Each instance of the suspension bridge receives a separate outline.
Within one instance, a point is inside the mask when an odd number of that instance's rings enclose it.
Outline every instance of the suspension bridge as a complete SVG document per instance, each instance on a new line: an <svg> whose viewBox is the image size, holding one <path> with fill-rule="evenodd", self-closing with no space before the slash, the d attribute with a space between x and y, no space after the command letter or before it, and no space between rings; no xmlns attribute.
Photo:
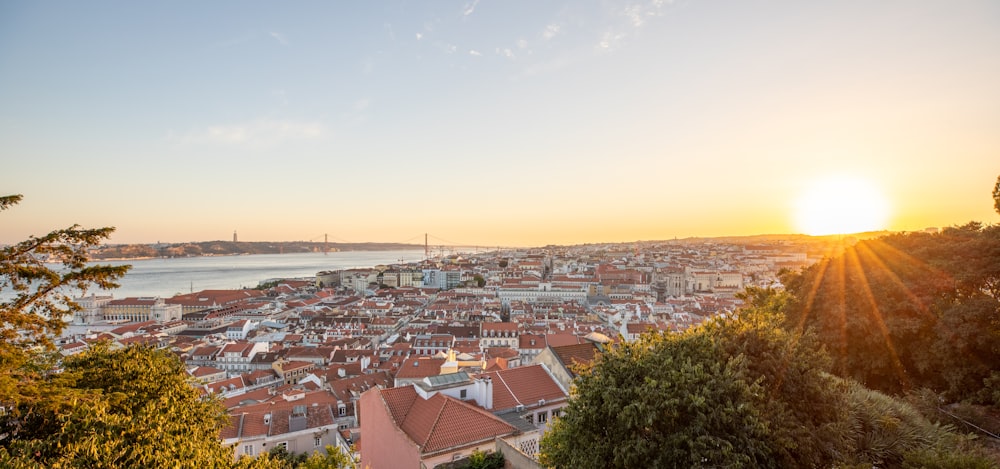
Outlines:
<svg viewBox="0 0 1000 469"><path fill-rule="evenodd" d="M445 256L458 253L472 253L495 252L519 248L512 246L490 246L482 244L473 244L453 242L427 233L423 233L401 241L389 242L380 242L384 244L393 244L423 246L425 259ZM323 242L323 252L328 252L330 244L334 243L358 245L370 243L350 241L325 233L308 239L309 242Z"/></svg>

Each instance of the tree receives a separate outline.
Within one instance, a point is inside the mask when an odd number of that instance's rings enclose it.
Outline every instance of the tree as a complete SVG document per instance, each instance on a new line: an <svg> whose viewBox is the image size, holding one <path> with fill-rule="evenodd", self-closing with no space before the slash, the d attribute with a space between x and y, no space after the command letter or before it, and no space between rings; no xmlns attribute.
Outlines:
<svg viewBox="0 0 1000 469"><path fill-rule="evenodd" d="M569 404L542 440L541 464L553 467L733 467L766 466L773 456L767 445L767 425L756 403L764 390L748 378L746 361L740 357L723 359L719 347L705 334L692 333L678 334L649 333L634 343L626 343L610 349L598 357L590 370L578 376Z"/></svg>
<svg viewBox="0 0 1000 469"><path fill-rule="evenodd" d="M831 361L811 331L790 331L783 328L785 318L783 312L791 298L787 292L766 288L749 288L738 296L746 302L735 314L716 318L706 323L699 332L708 335L720 347L722 359L746 358L748 379L760 385L763 392L759 405L768 424L769 446L779 467L829 467L837 458L847 439L845 385L828 373Z"/></svg>
<svg viewBox="0 0 1000 469"><path fill-rule="evenodd" d="M997 212L1000 213L1000 177L999 175L994 188L992 194L994 201L994 207Z"/></svg>
<svg viewBox="0 0 1000 469"><path fill-rule="evenodd" d="M0 455L0 461L10 466L79 467L129 468L134 467L231 467L235 465L232 449L222 445L218 435L222 427L229 424L228 416L218 400L201 396L190 380L178 358L167 351L138 346L113 349L107 342L64 360L62 372L48 376L44 384L53 390L60 399L48 399L37 403L20 417L21 430ZM266 459L241 461L242 466L271 467L273 462Z"/></svg>
<svg viewBox="0 0 1000 469"><path fill-rule="evenodd" d="M860 242L840 255L813 265L800 274L786 276L783 280L793 297L786 309L788 329L814 329L819 341L832 353L834 373L858 381L870 388L897 395L907 391L926 387L943 394L951 401L970 399L990 403L1000 381L990 378L1000 376L1000 323L996 320L1000 305L1000 227L970 223L964 226L948 228L937 234L919 233L898 234Z"/></svg>
<svg viewBox="0 0 1000 469"><path fill-rule="evenodd" d="M68 228L54 231L41 237L32 236L22 242L0 248L0 291L12 291L13 295L0 300L0 404L8 410L0 417L0 448L17 438L23 416L31 413L35 403L51 398L54 391L39 386L54 363L52 354L55 349L52 339L64 330L66 317L79 310L80 306L73 301L74 293L79 295L94 286L107 289L117 287L116 280L125 274L130 266L88 265L88 251L109 237L115 228L84 229L74 225ZM0 211L7 210L22 200L22 195L0 196ZM51 268L42 260L58 260L62 268Z"/></svg>
<svg viewBox="0 0 1000 469"><path fill-rule="evenodd" d="M297 465L295 469L355 469L357 465L350 455L346 453L338 447L327 445L325 448L327 454L322 454L317 451L315 451L302 462Z"/></svg>
<svg viewBox="0 0 1000 469"><path fill-rule="evenodd" d="M221 444L218 430L229 422L219 401L203 398L189 382L181 362L168 352L136 347L114 350L108 345L97 345L80 355L61 359L52 339L64 330L66 317L81 309L72 299L92 287L108 289L118 286L115 281L125 274L129 266L89 265L88 252L110 236L114 228L84 229L76 225L0 249L0 289L14 292L0 303L0 437L0 467L23 468L48 467L79 468L172 467L274 467L268 458L235 462L232 451ZM18 195L0 197L0 210L7 210L23 198ZM51 268L44 260L56 260L62 265Z"/></svg>

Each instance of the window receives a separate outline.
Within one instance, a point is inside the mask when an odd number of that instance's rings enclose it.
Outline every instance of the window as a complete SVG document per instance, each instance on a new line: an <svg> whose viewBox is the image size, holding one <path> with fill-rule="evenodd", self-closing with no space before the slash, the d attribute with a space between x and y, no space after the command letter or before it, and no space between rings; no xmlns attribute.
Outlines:
<svg viewBox="0 0 1000 469"><path fill-rule="evenodd" d="M538 422L539 424L543 424L547 422L547 412L543 412L538 414Z"/></svg>
<svg viewBox="0 0 1000 469"><path fill-rule="evenodd" d="M467 391L466 389L462 389L460 392L460 399L466 399L467 397Z"/></svg>
<svg viewBox="0 0 1000 469"><path fill-rule="evenodd" d="M286 452L288 449L288 443L287 441L283 441L276 444L276 447L280 447L284 449Z"/></svg>
<svg viewBox="0 0 1000 469"><path fill-rule="evenodd" d="M253 456L254 454L254 449L253 445L244 445L243 452L246 455Z"/></svg>
<svg viewBox="0 0 1000 469"><path fill-rule="evenodd" d="M319 436L315 436L314 439L314 447L320 447L322 444L322 438Z"/></svg>
<svg viewBox="0 0 1000 469"><path fill-rule="evenodd" d="M344 406L339 406L338 410L339 415L342 416L346 415L346 407Z"/></svg>

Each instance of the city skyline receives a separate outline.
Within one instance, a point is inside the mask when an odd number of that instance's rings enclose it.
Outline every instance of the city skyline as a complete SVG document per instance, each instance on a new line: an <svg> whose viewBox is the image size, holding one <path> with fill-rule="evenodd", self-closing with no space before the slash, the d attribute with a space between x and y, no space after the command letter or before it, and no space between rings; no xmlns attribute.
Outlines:
<svg viewBox="0 0 1000 469"><path fill-rule="evenodd" d="M217 240L269 241L410 242L426 233L457 244L523 246L848 230L913 230L998 220L990 194L1000 170L1000 6L990 1L930 2L603 2L472 2L276 5L256 2L58 3L7 2L0 6L0 195L23 194L25 200L1 214L0 244L72 225L117 227L111 244Z"/></svg>

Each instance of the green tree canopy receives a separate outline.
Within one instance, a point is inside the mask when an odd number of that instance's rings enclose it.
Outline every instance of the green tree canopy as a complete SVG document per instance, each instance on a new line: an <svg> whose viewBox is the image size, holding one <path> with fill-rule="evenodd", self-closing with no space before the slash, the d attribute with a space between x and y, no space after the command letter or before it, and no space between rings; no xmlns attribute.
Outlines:
<svg viewBox="0 0 1000 469"><path fill-rule="evenodd" d="M871 388L894 394L925 387L943 393L951 400L971 399L989 403L995 393L1000 361L1000 227L971 223L965 226L948 228L937 234L921 233L896 234L873 240L861 241L840 255L815 264L801 273L786 276L785 283L793 298L787 309L787 327L794 330L811 328L831 353L834 363L833 369L838 375L854 379Z"/></svg>
<svg viewBox="0 0 1000 469"><path fill-rule="evenodd" d="M646 334L638 341L613 347L597 358L591 370L578 376L568 407L542 440L542 463L552 467L738 467L760 465L772 456L767 444L767 424L754 404L765 391L749 379L746 362L741 358L721 359L720 350L706 334Z"/></svg>
<svg viewBox="0 0 1000 469"><path fill-rule="evenodd" d="M1000 213L1000 177L999 175L994 188L992 194L994 201L994 207L997 212Z"/></svg>
<svg viewBox="0 0 1000 469"><path fill-rule="evenodd" d="M24 416L32 413L36 403L53 399L57 391L41 385L47 381L47 373L55 366L53 338L63 331L67 317L81 308L72 299L92 287L111 288L118 286L115 281L126 273L128 266L87 265L88 251L102 242L113 232L113 228L84 229L74 225L68 228L53 231L41 237L30 236L27 240L8 246L0 247L0 290L9 294L0 298L0 403L6 410L0 417L0 448L19 437ZM0 196L0 212L9 209L22 200L22 195ZM48 264L44 261L57 261L62 264Z"/></svg>
<svg viewBox="0 0 1000 469"><path fill-rule="evenodd" d="M819 342L808 330L786 329L783 311L794 298L787 293L766 289L749 289L743 296L747 304L736 313L708 321L705 325L679 334L647 333L639 341L611 347L577 378L568 406L542 441L542 463L554 467L919 467L928 468L997 467L983 450L949 428L934 424L905 402L827 373L830 361Z"/></svg>
<svg viewBox="0 0 1000 469"><path fill-rule="evenodd" d="M219 431L228 421L225 410L217 400L202 398L199 391L191 385L181 362L169 352L140 346L113 349L107 344L97 344L87 351L66 359L61 373L48 376L45 385L55 393L51 398L35 403L30 412L21 413L21 429L0 455L0 461L12 466L73 467L129 468L134 467L234 467L233 450L220 444ZM259 461L265 467L270 460L263 459Z"/></svg>
<svg viewBox="0 0 1000 469"><path fill-rule="evenodd" d="M736 314L711 320L693 333L707 335L718 345L723 359L745 358L748 378L761 386L762 392L752 404L758 407L768 425L768 444L775 462L779 467L827 467L838 458L838 448L844 447L846 409L845 384L828 373L831 361L814 335L808 331L788 331L782 327L785 318L783 312L791 298L786 292L772 289L749 288L740 296L746 303Z"/></svg>
<svg viewBox="0 0 1000 469"><path fill-rule="evenodd" d="M228 422L220 402L203 398L189 382L181 362L168 352L138 347L114 349L107 345L97 345L80 355L61 360L52 340L64 330L67 317L81 308L72 300L93 286L110 290L129 267L88 264L88 252L112 234L113 228L84 229L74 225L0 249L0 289L12 293L0 302L0 433L0 467L35 468L235 467L273 467L269 458L235 462L232 450L222 446L218 430ZM21 201L21 195L0 197L0 210L7 210ZM59 261L55 266L44 261Z"/></svg>

